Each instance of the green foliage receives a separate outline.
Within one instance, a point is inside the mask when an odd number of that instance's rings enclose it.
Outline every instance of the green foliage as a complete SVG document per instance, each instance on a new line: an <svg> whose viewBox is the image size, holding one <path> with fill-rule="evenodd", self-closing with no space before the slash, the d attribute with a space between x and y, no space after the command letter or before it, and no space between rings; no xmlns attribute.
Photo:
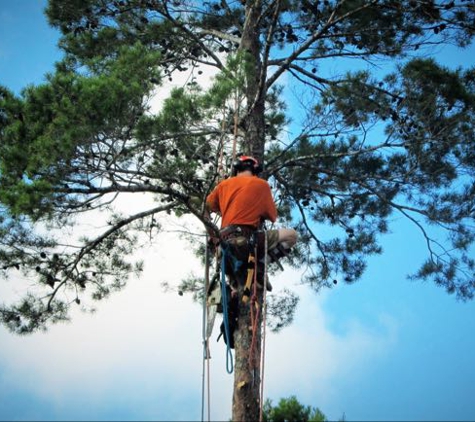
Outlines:
<svg viewBox="0 0 475 422"><path fill-rule="evenodd" d="M180 132L186 127L201 119L200 108L197 97L189 94L182 88L177 88L172 90L170 97L164 101L163 109L160 116L163 130L164 129L171 132Z"/></svg>
<svg viewBox="0 0 475 422"><path fill-rule="evenodd" d="M272 332L279 332L279 331L292 323L297 305L299 301L299 297L294 293L288 289L284 289L283 291L273 295L269 295L266 305L267 313L269 317L267 322Z"/></svg>
<svg viewBox="0 0 475 422"><path fill-rule="evenodd" d="M246 81L255 74L256 65L251 55L243 51L239 51L234 55L230 54L227 58L226 67L214 78L214 82L206 97L207 102L216 107L220 107L224 106L226 102L234 97L241 95L241 97L246 86Z"/></svg>
<svg viewBox="0 0 475 422"><path fill-rule="evenodd" d="M27 332L66 318L70 305L80 299L100 299L123 286L130 275L141 271L141 264L129 260L137 242L152 241L164 229L156 217L193 215L204 222L201 204L216 182L228 172L233 150L254 154L265 163L264 175L273 187L282 223L297 228L301 239L286 263L306 270L304 280L316 290L341 282L354 283L363 276L368 256L382 253L380 237L389 231L394 215L406 217L427 243L427 259L412 277L433 281L463 300L473 298L475 288L473 251L475 195L474 101L475 71L467 68L449 69L439 65L431 55L431 46L454 44L463 48L473 40L474 9L469 2L328 0L323 2L296 0L251 2L159 0L50 0L46 12L50 23L61 31L60 45L65 56L41 86L27 86L18 97L6 87L0 87L0 261L3 277L27 277L37 288L33 296L2 308L2 321L15 332ZM275 298L276 330L291 322L297 299L290 291L284 298ZM120 214L113 208L121 198L146 194L150 204L136 214ZM105 220L96 234L80 237L75 232L78 217ZM176 82L157 106L151 103L155 90ZM189 289L199 293L200 280L190 275ZM215 74L210 84L203 83L204 76ZM57 239L69 239L67 246Z"/></svg>
<svg viewBox="0 0 475 422"><path fill-rule="evenodd" d="M325 415L317 408L309 406L306 406L300 403L295 396L290 396L292 397L279 399L277 406L272 406L271 400L267 399L264 404L263 411L263 421L268 422L322 422L326 421Z"/></svg>
<svg viewBox="0 0 475 422"><path fill-rule="evenodd" d="M77 159L84 159L84 154L93 149L94 138L99 136L112 138L115 133L126 130L144 111L144 95L151 89L151 83L146 80L159 75L152 67L158 56L156 53L147 53L139 44L126 48L122 48L116 60L104 62L100 73L87 76L76 72L64 63L58 65L58 73L48 76L48 83L37 87L30 86L23 91L22 98L16 98L4 87L0 105L4 111L0 129L3 141L0 150L0 169L2 176L2 185L0 189L0 201L8 206L13 215L27 214L36 219L50 212L55 205L55 201L64 199L57 195L58 184L62 185L71 173L77 173Z"/></svg>

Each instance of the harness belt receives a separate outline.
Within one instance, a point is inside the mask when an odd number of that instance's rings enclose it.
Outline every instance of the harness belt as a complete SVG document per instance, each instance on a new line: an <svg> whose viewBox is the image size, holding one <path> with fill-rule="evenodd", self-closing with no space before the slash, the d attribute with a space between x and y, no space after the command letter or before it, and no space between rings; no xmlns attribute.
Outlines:
<svg viewBox="0 0 475 422"><path fill-rule="evenodd" d="M225 241L231 238L242 236L249 238L251 237L253 233L257 230L255 227L248 225L230 225L220 230L220 238Z"/></svg>
<svg viewBox="0 0 475 422"><path fill-rule="evenodd" d="M251 285L254 278L255 268L256 263L255 250L257 243L257 230L255 227L248 225L230 225L220 230L220 237L222 242L228 242L239 237L244 237L247 241L248 254L247 259L247 275L244 284L244 288L242 300L246 303L249 300L251 291Z"/></svg>

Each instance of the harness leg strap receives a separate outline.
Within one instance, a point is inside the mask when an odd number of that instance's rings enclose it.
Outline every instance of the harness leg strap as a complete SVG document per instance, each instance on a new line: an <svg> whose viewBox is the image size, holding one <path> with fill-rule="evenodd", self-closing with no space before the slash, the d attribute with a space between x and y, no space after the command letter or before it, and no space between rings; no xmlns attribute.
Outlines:
<svg viewBox="0 0 475 422"><path fill-rule="evenodd" d="M255 258L253 254L251 254L253 253L249 254L248 263L247 277L244 288L242 300L245 303L247 303L250 297L251 291L251 285L253 280L255 264Z"/></svg>

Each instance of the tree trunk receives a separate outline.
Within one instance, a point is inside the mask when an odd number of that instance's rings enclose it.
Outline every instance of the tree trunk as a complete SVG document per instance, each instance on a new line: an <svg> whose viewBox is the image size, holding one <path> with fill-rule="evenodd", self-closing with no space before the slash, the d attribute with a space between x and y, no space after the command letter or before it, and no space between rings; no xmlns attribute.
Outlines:
<svg viewBox="0 0 475 422"><path fill-rule="evenodd" d="M246 6L246 18L241 39L239 50L246 52L246 57L253 62L253 72L247 75L247 83L245 88L246 106L246 114L242 116L245 133L245 144L246 152L261 161L264 153L265 137L265 88L262 81L265 80L265 76L262 72L261 49L261 45L259 37L259 21L261 17L262 9L262 5L260 0L248 0Z"/></svg>
<svg viewBox="0 0 475 422"><path fill-rule="evenodd" d="M262 309L262 290L258 291L257 301L245 303L241 300L244 286L239 285L239 309L238 326L234 333L235 355L235 370L232 415L232 421L258 421L261 407L260 388L261 383L260 374L261 339ZM247 75L247 84L245 89L246 103L246 115L242 116L245 133L245 152L250 154L262 162L265 143L265 89L260 82L266 76L262 74L261 49L258 24L262 10L261 0L246 0L246 18L241 39L240 50L246 52L246 56L254 63L254 71ZM251 307L256 319L252 322Z"/></svg>
<svg viewBox="0 0 475 422"><path fill-rule="evenodd" d="M260 388L261 383L260 374L261 340L262 306L262 291L258 291L258 299L254 302L251 300L247 303L242 302L243 286L239 286L239 292L240 298L238 326L234 334L235 354L235 369L232 414L232 421L258 421L261 407ZM252 321L251 311L251 307L256 320Z"/></svg>

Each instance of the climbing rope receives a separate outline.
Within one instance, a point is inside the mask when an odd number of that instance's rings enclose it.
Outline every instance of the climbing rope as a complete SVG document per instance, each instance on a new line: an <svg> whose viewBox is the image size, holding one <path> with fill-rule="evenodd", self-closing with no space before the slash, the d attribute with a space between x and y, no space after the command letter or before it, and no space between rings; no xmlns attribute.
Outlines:
<svg viewBox="0 0 475 422"><path fill-rule="evenodd" d="M266 332L266 315L267 311L266 304L266 294L267 290L266 286L267 280L267 252L268 244L267 231L264 231L264 252L266 256L264 260L264 280L263 301L262 310L263 314L262 329L262 335L261 358L261 364L260 366L261 370L260 401L259 418L259 422L263 422L263 402L264 394L265 354Z"/></svg>
<svg viewBox="0 0 475 422"><path fill-rule="evenodd" d="M257 343L257 332L259 320L259 313L260 309L259 304L257 290L257 264L258 260L257 251L257 240L256 242L254 252L255 260L254 258L253 291L250 303L250 313L252 336L251 343L249 353L248 363L251 370L256 367L256 363L255 354Z"/></svg>
<svg viewBox="0 0 475 422"><path fill-rule="evenodd" d="M210 264L208 247L206 247L205 260L205 280L203 304L203 363L202 386L202 403L201 420L204 422L205 406L205 388L207 385L207 420L210 421L210 411L211 407L210 398L210 359L209 338L211 333L207 329L207 324L209 324L209 307L207 301L207 296L210 284L209 273ZM223 318L224 332L227 347L226 352L226 370L230 375L234 369L233 357L231 347L231 336L229 323L228 294L226 279L226 262L229 252L225 246L221 245L222 252L220 269L221 271L221 300L223 311ZM226 127L227 118L223 118L221 126L222 134L218 145L217 170L218 180L226 178L225 159L225 140L227 132ZM235 92L235 98L233 124L232 148L231 155L231 165L236 161L238 139L239 135L238 131L240 108L240 103L239 92ZM254 346L251 346L250 356L255 354L256 342L259 317L259 305L258 300L254 300L254 306L251 302L251 313L255 312L252 307L256 307L253 323L253 340ZM254 275L254 287L255 291L253 297L257 299L257 258L256 256ZM265 305L265 297L267 270L267 263L265 263L264 272L264 307ZM265 252L267 249L267 235L266 233L265 244ZM208 245L209 238L207 232L206 237L206 245ZM261 404L261 415L262 413L262 402Z"/></svg>
<svg viewBox="0 0 475 422"><path fill-rule="evenodd" d="M257 343L260 313L257 285L257 264L258 260L257 251L257 244L256 242L255 257L255 264L253 292L251 299L250 307L251 317L252 337L248 360L249 368L252 371L257 368L260 372L260 393L259 422L263 422L263 409L265 356L266 328L266 314L267 310L266 305L267 281L267 260L266 258L268 246L267 230L264 230L264 265L263 278L262 317L261 342L261 354L259 357L259 365L257 364L256 353L256 347Z"/></svg>
<svg viewBox="0 0 475 422"><path fill-rule="evenodd" d="M205 402L205 385L207 385L208 391L207 390L208 408L208 422L210 419L210 388L209 365L210 352L209 351L209 337L207 331L208 313L207 298L207 294L209 287L209 250L206 246L205 255L205 270L203 298L203 309L202 328L203 350L202 382L202 398L201 421L204 422ZM208 233L206 233L206 245L208 245ZM207 367L207 378L205 375L205 367Z"/></svg>
<svg viewBox="0 0 475 422"><path fill-rule="evenodd" d="M201 421L204 422L205 410L205 396L207 396L207 420L210 421L210 363L209 334L207 329L207 325L209 320L209 307L207 303L207 296L209 288L209 267L210 267L208 246L209 238L208 232L206 232L205 272L205 278L203 300L202 332L203 346L202 388L202 398ZM226 363L226 368L228 373L233 373L233 359L230 345L229 318L227 303L227 295L225 269L225 249L222 247L223 255L221 265L222 278L221 283L222 290L223 318L226 332L225 333L227 342ZM219 179L225 179L224 152L224 140L226 136L226 118L223 117L221 128L222 133L218 147L218 164L217 169ZM232 147L232 159L231 163L233 163L236 157L237 139L238 134L239 104L238 97L236 94L235 101L234 124ZM204 393L207 387L207 394Z"/></svg>
<svg viewBox="0 0 475 422"><path fill-rule="evenodd" d="M237 149L238 127L239 119L239 107L240 105L238 93L236 93L235 98L235 102L234 123L233 139L232 152L232 163L236 159Z"/></svg>

